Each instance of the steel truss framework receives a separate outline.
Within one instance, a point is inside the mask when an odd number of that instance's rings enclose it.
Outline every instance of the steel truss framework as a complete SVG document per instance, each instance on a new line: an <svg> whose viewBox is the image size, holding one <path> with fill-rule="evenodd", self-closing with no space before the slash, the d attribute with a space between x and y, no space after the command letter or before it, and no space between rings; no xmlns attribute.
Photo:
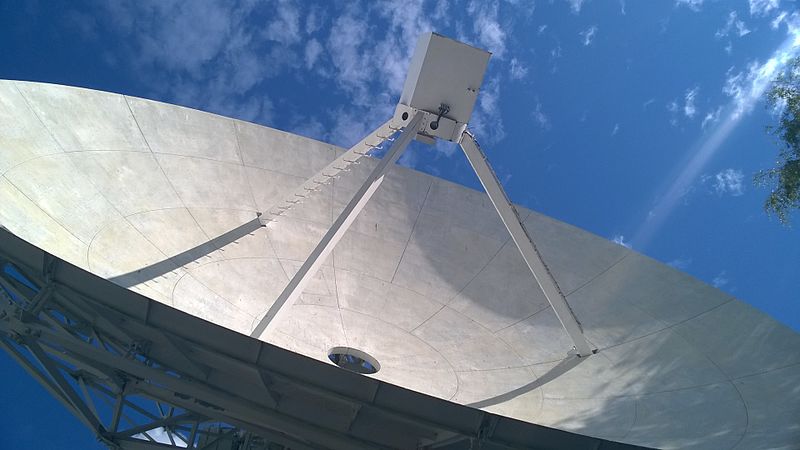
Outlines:
<svg viewBox="0 0 800 450"><path fill-rule="evenodd" d="M526 423L440 400L340 369L227 330L141 296L55 258L0 228L0 346L110 448L140 450L179 448L229 449L392 448L629 448L633 447Z"/></svg>

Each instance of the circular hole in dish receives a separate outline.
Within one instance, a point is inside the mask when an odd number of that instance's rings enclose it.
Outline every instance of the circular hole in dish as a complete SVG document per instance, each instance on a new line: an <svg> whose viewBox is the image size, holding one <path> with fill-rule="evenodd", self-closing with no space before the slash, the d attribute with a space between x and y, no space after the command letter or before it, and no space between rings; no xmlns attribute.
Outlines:
<svg viewBox="0 0 800 450"><path fill-rule="evenodd" d="M377 373L380 369L380 365L375 358L363 351L347 347L334 347L329 351L328 356L331 362L344 369L361 374L372 374Z"/></svg>

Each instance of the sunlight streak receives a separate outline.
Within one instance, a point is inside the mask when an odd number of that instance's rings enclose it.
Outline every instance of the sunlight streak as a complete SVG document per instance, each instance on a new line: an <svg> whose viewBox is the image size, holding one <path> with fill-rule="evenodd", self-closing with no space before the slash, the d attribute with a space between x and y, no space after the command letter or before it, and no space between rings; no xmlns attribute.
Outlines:
<svg viewBox="0 0 800 450"><path fill-rule="evenodd" d="M696 150L691 152L673 173L665 184L653 207L648 211L646 219L642 222L631 241L634 247L642 249L649 243L684 197L691 189L693 183L702 172L711 158L715 155L746 113L748 113L763 96L771 81L785 66L789 61L800 53L800 19L795 15L795 20L787 23L789 36L764 64L756 62L750 65L747 70L728 78L724 92L733 98L723 110L722 119L693 145Z"/></svg>

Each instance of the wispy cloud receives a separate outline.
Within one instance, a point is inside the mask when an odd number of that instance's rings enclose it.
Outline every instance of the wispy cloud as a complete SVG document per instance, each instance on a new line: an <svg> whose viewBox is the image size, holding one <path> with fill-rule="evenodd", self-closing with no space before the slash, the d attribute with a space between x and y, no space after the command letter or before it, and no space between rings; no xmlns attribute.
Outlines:
<svg viewBox="0 0 800 450"><path fill-rule="evenodd" d="M579 33L582 38L583 45L588 46L592 44L595 36L598 30L598 26L594 25Z"/></svg>
<svg viewBox="0 0 800 450"><path fill-rule="evenodd" d="M696 111L695 100L699 91L699 86L694 88L686 91L683 110L685 116L691 119L696 115Z"/></svg>
<svg viewBox="0 0 800 450"><path fill-rule="evenodd" d="M327 133L325 126L317 119L313 117L298 117L293 121L293 125L289 127L289 131L300 135L319 140L325 140Z"/></svg>
<svg viewBox="0 0 800 450"><path fill-rule="evenodd" d="M313 38L307 42L305 47L304 56L306 67L307 69L311 69L316 63L320 55L323 51L323 47L318 40Z"/></svg>
<svg viewBox="0 0 800 450"><path fill-rule="evenodd" d="M696 12L700 10L705 0L676 0L675 3L676 6L683 6L687 7L691 10Z"/></svg>
<svg viewBox="0 0 800 450"><path fill-rule="evenodd" d="M667 103L666 106L667 111L670 113L669 122L672 126L678 126L678 113L679 107L677 99L673 99L673 100Z"/></svg>
<svg viewBox="0 0 800 450"><path fill-rule="evenodd" d="M613 236L611 240L615 243L624 247L631 249L632 247L631 243L625 239L625 235L618 234Z"/></svg>
<svg viewBox="0 0 800 450"><path fill-rule="evenodd" d="M518 80L524 78L528 72L528 68L516 58L512 58L509 67L509 71L511 79Z"/></svg>
<svg viewBox="0 0 800 450"><path fill-rule="evenodd" d="M723 107L719 107L714 110L707 113L703 120L701 124L701 129L706 129L706 127L717 123L720 117Z"/></svg>
<svg viewBox="0 0 800 450"><path fill-rule="evenodd" d="M739 170L728 168L717 173L714 177L714 184L713 186L718 195L729 194L735 196L741 196L744 192L744 186L743 182L744 176L741 170Z"/></svg>
<svg viewBox="0 0 800 450"><path fill-rule="evenodd" d="M263 32L265 38L270 41L278 42L285 45L298 43L302 38L300 24L300 13L293 3L286 1L280 1L275 9L275 16L266 26Z"/></svg>
<svg viewBox="0 0 800 450"><path fill-rule="evenodd" d="M670 112L674 113L678 111L678 105L677 100L673 100L666 104L666 109Z"/></svg>
<svg viewBox="0 0 800 450"><path fill-rule="evenodd" d="M305 32L309 35L313 35L317 31L323 27L324 23L324 14L316 8L311 7L305 14Z"/></svg>
<svg viewBox="0 0 800 450"><path fill-rule="evenodd" d="M613 136L614 136L618 133L620 128L619 123L615 123L615 124L612 130L610 135Z"/></svg>
<svg viewBox="0 0 800 450"><path fill-rule="evenodd" d="M419 156L415 148L412 147L405 150L398 160L398 164L405 167L412 168L416 168L419 162Z"/></svg>
<svg viewBox="0 0 800 450"><path fill-rule="evenodd" d="M788 14L786 11L782 11L776 18L771 21L770 25L772 29L778 29L783 21L787 18Z"/></svg>
<svg viewBox="0 0 800 450"><path fill-rule="evenodd" d="M765 16L771 11L778 8L781 0L749 0L749 10L751 15L756 16Z"/></svg>
<svg viewBox="0 0 800 450"><path fill-rule="evenodd" d="M567 0L569 4L571 11L575 14L579 14L582 8L583 2L584 4L584 0Z"/></svg>
<svg viewBox="0 0 800 450"><path fill-rule="evenodd" d="M743 114L750 111L761 97L771 81L792 57L797 54L800 47L800 28L795 30L798 34L792 37L791 45L786 50L777 53L763 63L752 61L745 70L736 72L733 68L729 70L722 90L724 94L731 98L733 109L732 115L737 118Z"/></svg>
<svg viewBox="0 0 800 450"><path fill-rule="evenodd" d="M500 111L500 101L501 97L500 78L495 76L484 82L484 87L477 101L477 107L473 114L471 121L471 126L480 136L482 141L492 144L500 141L505 138L505 131Z"/></svg>
<svg viewBox="0 0 800 450"><path fill-rule="evenodd" d="M341 146L349 146L391 115L404 83L408 64L419 34L443 27L454 30L456 38L493 52L493 58L470 124L487 144L497 142L505 136L500 104L505 81L523 79L532 71L522 57L509 58L509 37L513 33L515 21L524 20L534 7L530 1L468 0L464 8L445 2L432 2L427 0L350 2L312 6L292 0L274 0L266 4L258 0L192 2L119 0L114 2L101 2L96 19L75 18L73 28L84 28L86 39L100 39L93 27L112 33L124 44L115 55L116 64L127 64L132 72L151 78L144 82L155 91L147 94L154 98L263 124L281 127ZM268 97L273 79L295 73L297 83L324 84L334 98L346 98L341 107L302 108L278 91L282 99ZM569 6L577 13L583 1L573 1ZM560 58L558 47L550 60Z"/></svg>
<svg viewBox="0 0 800 450"><path fill-rule="evenodd" d="M725 270L723 270L716 275L712 280L712 284L714 287L719 289L729 284L730 281Z"/></svg>
<svg viewBox="0 0 800 450"><path fill-rule="evenodd" d="M532 113L532 117L541 129L546 130L551 130L551 123L549 118L542 110L542 104L536 99L534 109Z"/></svg>
<svg viewBox="0 0 800 450"><path fill-rule="evenodd" d="M677 258L668 262L667 265L681 271L688 269L692 262L692 258Z"/></svg>
<svg viewBox="0 0 800 450"><path fill-rule="evenodd" d="M473 19L473 30L477 36L478 43L483 47L491 51L496 58L502 59L506 50L506 38L505 27L500 24L499 19L499 4L496 2L472 1L467 5L467 11Z"/></svg>
<svg viewBox="0 0 800 450"><path fill-rule="evenodd" d="M743 21L738 18L736 11L731 11L724 26L715 32L715 37L719 39L729 36L733 32L740 37L747 35L751 32Z"/></svg>
<svg viewBox="0 0 800 450"><path fill-rule="evenodd" d="M226 115L268 124L272 119L273 109L270 99L249 95L252 90L287 67L298 67L292 43L299 42L299 16L294 6L287 2L279 2L274 6L275 16L262 28L248 27L247 20L254 7L251 3L233 4L211 0L197 4L174 2L143 2L125 1L100 3L101 22L120 36L125 43L118 58L133 66L133 70L147 78L162 99ZM261 43L273 41L286 47L278 58L273 52L263 50Z"/></svg>

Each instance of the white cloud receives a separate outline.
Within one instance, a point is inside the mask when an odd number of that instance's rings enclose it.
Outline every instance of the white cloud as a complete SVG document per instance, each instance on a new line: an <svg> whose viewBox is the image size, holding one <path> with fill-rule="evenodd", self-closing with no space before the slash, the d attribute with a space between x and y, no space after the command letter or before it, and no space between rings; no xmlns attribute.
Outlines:
<svg viewBox="0 0 800 450"><path fill-rule="evenodd" d="M296 123L290 128L290 132L322 141L326 141L328 134L324 125L317 119L313 117L305 118L302 117L295 119Z"/></svg>
<svg viewBox="0 0 800 450"><path fill-rule="evenodd" d="M619 131L620 128L619 123L616 123L613 128L612 133L611 131L611 136L615 136Z"/></svg>
<svg viewBox="0 0 800 450"><path fill-rule="evenodd" d="M317 9L311 8L305 15L305 32L310 35L322 28L323 24L323 20L324 14L320 13Z"/></svg>
<svg viewBox="0 0 800 450"><path fill-rule="evenodd" d="M473 0L467 5L467 11L473 20L473 30L477 36L477 40L482 47L487 49L492 52L495 58L502 59L506 49L506 34L503 26L498 22L499 9L499 5L496 1L492 2L479 1Z"/></svg>
<svg viewBox="0 0 800 450"><path fill-rule="evenodd" d="M612 241L617 244L627 248L630 249L632 248L630 242L626 241L624 235L619 234L612 237Z"/></svg>
<svg viewBox="0 0 800 450"><path fill-rule="evenodd" d="M441 140L437 140L435 145L436 151L445 156L449 157L458 152L460 152L460 147L455 143L447 141Z"/></svg>
<svg viewBox="0 0 800 450"><path fill-rule="evenodd" d="M751 32L743 21L738 18L736 11L731 11L724 26L715 32L715 37L719 39L729 36L734 30L739 37L745 36Z"/></svg>
<svg viewBox="0 0 800 450"><path fill-rule="evenodd" d="M348 4L339 16L334 18L327 37L323 43L326 57L331 59L330 76L353 100L355 107L365 108L362 112L366 114L375 113L369 108L381 99L376 99L376 95L396 95L400 93L405 77L408 62L414 49L417 36L433 29L420 1L410 1L402 4L388 2L376 5L374 13L387 20L389 25L382 27L377 37L371 27L371 22L366 18L362 7L354 4Z"/></svg>
<svg viewBox="0 0 800 450"><path fill-rule="evenodd" d="M678 105L676 100L673 100L666 105L666 109L670 112L677 112L678 108Z"/></svg>
<svg viewBox="0 0 800 450"><path fill-rule="evenodd" d="M449 19L448 6L443 2L438 3L432 13L424 8L423 0L409 0L405 2L381 2L375 4L375 11L390 24L382 28L376 40L371 22L366 18L364 12L356 7L350 7L340 17L336 18L326 45L327 54L334 62L334 79L356 98L349 108L360 115L383 117L390 115L394 106L392 97L400 93L406 76L407 66L416 44L416 37L425 32L435 30L431 20L445 24ZM493 52L493 60L502 58L506 48L506 26L500 24L498 1L486 2L471 1L466 8L473 27L462 30L458 38ZM487 74L470 124L484 142L493 143L502 139L505 135L500 109L500 80ZM336 116L332 138L355 134L345 133L346 127L340 123L341 116ZM334 34L347 36L336 38ZM380 94L376 99L375 90Z"/></svg>
<svg viewBox="0 0 800 450"><path fill-rule="evenodd" d="M567 0L569 4L571 11L575 14L579 14L581 10L584 0Z"/></svg>
<svg viewBox="0 0 800 450"><path fill-rule="evenodd" d="M622 15L626 15L626 1L624 0L620 0L620 7L621 11L620 11Z"/></svg>
<svg viewBox="0 0 800 450"><path fill-rule="evenodd" d="M323 50L322 45L315 39L311 39L306 43L305 52L305 63L307 69L311 69L315 64Z"/></svg>
<svg viewBox="0 0 800 450"><path fill-rule="evenodd" d="M688 90L685 95L685 100L683 109L685 116L691 119L695 116L696 112L695 101L697 95L699 91L699 87L695 87L694 89Z"/></svg>
<svg viewBox="0 0 800 450"><path fill-rule="evenodd" d="M97 19L97 25L119 34L125 44L117 60L149 79L147 84L155 87L154 95L165 101L270 125L277 107L257 90L263 83L282 73L307 73L331 83L348 100L345 114L335 108L308 112L304 119L294 118L293 111L278 117L292 124L309 124L300 128L310 135L347 147L391 114L405 79L408 64L418 36L452 20L454 9L445 2L432 3L420 0L344 3L326 11L291 1L277 0L271 3L267 20L258 18L264 3L254 0L235 2L208 0L201 2L119 0L101 3L106 16ZM514 17L505 20L498 0L484 2L472 0L467 7L467 22L454 25L463 39L493 52L495 61L503 58ZM483 126L481 137L488 142L501 139L505 135L500 112L500 78L487 75L473 118L473 127ZM506 67L511 78L523 78L531 70L516 58ZM516 7L531 9L529 2ZM324 134L318 124L322 124L328 132Z"/></svg>
<svg viewBox="0 0 800 450"><path fill-rule="evenodd" d="M588 46L592 44L596 33L598 30L598 26L594 25L578 34L582 37L583 45Z"/></svg>
<svg viewBox="0 0 800 450"><path fill-rule="evenodd" d="M758 61L753 61L749 63L746 69L735 73L733 68L728 70L727 77L722 91L732 99L733 112L731 117L736 118L750 111L757 102L761 100L764 92L775 77L786 65L789 61L800 53L800 13L795 12L785 20L789 37L784 44L767 60L763 64Z"/></svg>
<svg viewBox="0 0 800 450"><path fill-rule="evenodd" d="M786 11L782 11L776 18L771 21L770 25L772 29L777 29L780 25L786 18L788 14Z"/></svg>
<svg viewBox="0 0 800 450"><path fill-rule="evenodd" d="M373 66L374 62L365 60L367 56L365 50L368 27L368 23L346 13L334 20L326 46L335 70L337 82L347 90L356 91L364 96L368 96L368 82L376 70Z"/></svg>
<svg viewBox="0 0 800 450"><path fill-rule="evenodd" d="M678 101L674 99L665 105L670 114L669 122L673 127L678 125L677 115L679 108Z"/></svg>
<svg viewBox="0 0 800 450"><path fill-rule="evenodd" d="M771 11L779 7L780 0L749 0L749 6L750 14L754 16L765 16Z"/></svg>
<svg viewBox="0 0 800 450"><path fill-rule="evenodd" d="M759 64L756 60L748 65L747 69L734 74L732 69L728 71L728 75L722 90L725 95L731 97L734 109L733 115L737 117L745 113L750 111L755 104L760 98L767 86L776 74L779 65L777 59L771 58L763 64Z"/></svg>
<svg viewBox="0 0 800 450"><path fill-rule="evenodd" d="M547 23L542 25L540 25L537 30L537 35L540 35L544 33L548 27Z"/></svg>
<svg viewBox="0 0 800 450"><path fill-rule="evenodd" d="M525 77L528 72L528 68L517 59L513 57L510 63L509 71L510 73L511 79L521 79Z"/></svg>
<svg viewBox="0 0 800 450"><path fill-rule="evenodd" d="M333 124L327 134L329 142L346 147L349 147L356 143L373 130L382 122L392 114L393 107L387 103L383 102L378 104L374 107L374 113L366 116L362 113L367 109L364 107L354 107L354 105L347 105L333 110L331 115L333 118Z"/></svg>
<svg viewBox="0 0 800 450"><path fill-rule="evenodd" d="M708 125L717 123L723 108L719 107L713 111L708 112L704 118L701 124L701 129L705 129Z"/></svg>
<svg viewBox="0 0 800 450"><path fill-rule="evenodd" d="M494 77L484 82L484 87L478 99L476 108L471 119L471 126L476 132L482 141L492 144L500 141L505 137L505 133L499 105L500 99L500 81L498 77Z"/></svg>
<svg viewBox="0 0 800 450"><path fill-rule="evenodd" d="M676 0L675 3L676 6L685 6L692 10L696 12L700 10L705 0Z"/></svg>
<svg viewBox="0 0 800 450"><path fill-rule="evenodd" d="M413 169L416 168L419 161L419 157L417 151L414 147L408 147L403 153L398 160L397 163L402 166Z"/></svg>
<svg viewBox="0 0 800 450"><path fill-rule="evenodd" d="M741 196L744 192L744 187L743 182L744 176L741 170L729 168L721 171L714 176L714 189L720 196L727 193L735 196Z"/></svg>
<svg viewBox="0 0 800 450"><path fill-rule="evenodd" d="M267 24L264 30L264 37L268 40L278 42L285 45L298 43L302 37L300 29L300 14L296 7L288 1L283 0L272 6L272 10L275 11L274 19Z"/></svg>
<svg viewBox="0 0 800 450"><path fill-rule="evenodd" d="M499 113L499 109L500 87L499 78L493 78L488 81L484 89L481 93L482 94L478 100L479 111L489 115L494 115Z"/></svg>
<svg viewBox="0 0 800 450"><path fill-rule="evenodd" d="M667 265L681 271L685 271L690 266L692 262L692 258L677 258L667 263Z"/></svg>
<svg viewBox="0 0 800 450"><path fill-rule="evenodd" d="M727 44L724 48L725 52L729 55L732 54L732 42L730 41L729 40Z"/></svg>
<svg viewBox="0 0 800 450"><path fill-rule="evenodd" d="M234 36L233 28L239 21L232 10L217 2L207 2L202 5L193 5L166 2L148 4L142 8L156 17L152 22L139 21L135 23L136 28L144 33L139 35L140 52L138 56L143 64L157 63L171 70L185 70L189 72L196 72L226 49Z"/></svg>
<svg viewBox="0 0 800 450"><path fill-rule="evenodd" d="M299 31L295 28L297 11L290 3L278 3L275 7L275 19L263 29L249 26L246 21L256 5L248 3L234 5L221 1L210 0L196 4L173 1L148 2L122 1L101 3L102 20L97 20L120 37L124 44L118 51L120 56L117 60L130 64L133 71L145 78L162 100L261 123L268 123L273 119L271 102L261 95L253 99L252 89L287 67L296 67L297 60L293 49L288 44L277 54L275 50L263 50L262 45L269 35L281 42L297 41Z"/></svg>
<svg viewBox="0 0 800 450"><path fill-rule="evenodd" d="M542 111L542 107L541 103L536 99L535 105L532 116L541 129L546 130L551 130L551 123L549 117Z"/></svg>
<svg viewBox="0 0 800 450"><path fill-rule="evenodd" d="M446 1L437 1L433 14L430 16L438 23L440 23L445 25L449 24L450 12L450 4Z"/></svg>
<svg viewBox="0 0 800 450"><path fill-rule="evenodd" d="M729 282L726 271L723 270L714 277L712 281L712 285L716 288L721 288L727 285Z"/></svg>

